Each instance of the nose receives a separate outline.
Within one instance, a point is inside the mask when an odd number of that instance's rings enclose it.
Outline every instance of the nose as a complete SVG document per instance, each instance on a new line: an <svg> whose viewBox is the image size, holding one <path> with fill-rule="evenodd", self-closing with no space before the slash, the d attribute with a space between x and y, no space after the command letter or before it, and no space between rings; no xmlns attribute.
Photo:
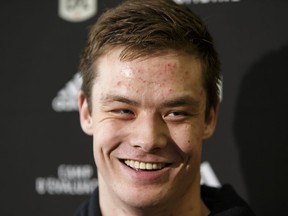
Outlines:
<svg viewBox="0 0 288 216"><path fill-rule="evenodd" d="M167 126L161 116L145 114L138 116L136 120L134 121L130 136L130 144L134 147L139 148L144 151L147 152L153 152L157 150L165 148L167 146L169 138L169 131Z"/></svg>

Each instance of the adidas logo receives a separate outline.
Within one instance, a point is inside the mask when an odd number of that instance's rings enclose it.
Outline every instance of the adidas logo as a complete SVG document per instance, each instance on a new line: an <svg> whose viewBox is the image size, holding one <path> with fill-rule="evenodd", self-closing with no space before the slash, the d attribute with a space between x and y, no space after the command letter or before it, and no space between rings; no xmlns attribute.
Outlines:
<svg viewBox="0 0 288 216"><path fill-rule="evenodd" d="M76 73L70 81L58 92L56 97L52 100L52 109L57 112L65 112L78 111L78 97L79 93L82 83L82 79L79 73Z"/></svg>
<svg viewBox="0 0 288 216"><path fill-rule="evenodd" d="M200 168L201 180L201 184L202 184L213 187L221 187L221 185L218 179L209 162L205 161L203 163L202 161Z"/></svg>

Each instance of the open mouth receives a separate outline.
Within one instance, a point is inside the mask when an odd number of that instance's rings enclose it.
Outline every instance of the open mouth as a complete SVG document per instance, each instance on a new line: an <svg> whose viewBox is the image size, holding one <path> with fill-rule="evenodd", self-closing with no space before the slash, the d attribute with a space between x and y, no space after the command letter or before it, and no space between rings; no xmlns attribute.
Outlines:
<svg viewBox="0 0 288 216"><path fill-rule="evenodd" d="M151 171L160 170L170 165L171 164L165 163L157 163L143 162L131 160L123 160L123 163L127 165L129 167L133 169L138 170Z"/></svg>

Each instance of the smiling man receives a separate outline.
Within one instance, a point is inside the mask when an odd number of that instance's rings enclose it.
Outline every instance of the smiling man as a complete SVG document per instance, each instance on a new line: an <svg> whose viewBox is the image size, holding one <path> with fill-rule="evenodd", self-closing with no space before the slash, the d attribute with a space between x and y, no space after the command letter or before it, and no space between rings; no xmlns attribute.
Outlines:
<svg viewBox="0 0 288 216"><path fill-rule="evenodd" d="M168 0L129 0L103 14L91 29L87 46L83 51L80 67L83 79L82 91L79 97L79 108L81 125L84 132L93 137L94 158L97 167L99 186L89 201L83 204L77 212L78 216L103 216L177 215L184 216L193 215L197 216L212 215L253 215L245 203L227 186L219 190L200 186L200 169L202 142L213 134L216 124L219 99L220 64L211 37L202 21L187 8Z"/></svg>

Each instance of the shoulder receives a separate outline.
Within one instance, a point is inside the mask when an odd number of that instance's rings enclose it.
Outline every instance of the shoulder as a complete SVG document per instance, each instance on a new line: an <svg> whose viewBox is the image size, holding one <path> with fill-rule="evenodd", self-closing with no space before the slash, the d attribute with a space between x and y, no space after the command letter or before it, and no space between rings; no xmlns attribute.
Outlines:
<svg viewBox="0 0 288 216"><path fill-rule="evenodd" d="M220 188L214 188L206 186L201 186L201 193L202 199L205 204L210 210L211 212L209 216L255 216L248 204L236 193L232 186L228 185L224 185Z"/></svg>

